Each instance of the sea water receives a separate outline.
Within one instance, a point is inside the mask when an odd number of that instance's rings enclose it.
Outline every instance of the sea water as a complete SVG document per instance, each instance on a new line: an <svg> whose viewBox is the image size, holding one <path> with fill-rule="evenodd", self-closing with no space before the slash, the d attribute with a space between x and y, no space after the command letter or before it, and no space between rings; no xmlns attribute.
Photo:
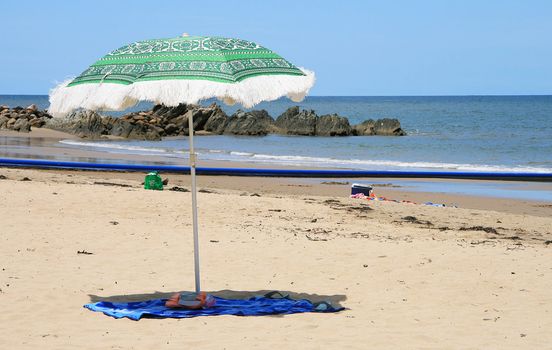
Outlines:
<svg viewBox="0 0 552 350"><path fill-rule="evenodd" d="M200 160L250 162L276 166L325 167L373 170L419 170L476 171L552 172L552 96L464 96L430 97L324 97L314 96L298 104L285 99L258 105L254 109L265 109L275 118L293 105L315 110L318 115L333 113L348 117L352 125L367 119L375 119L387 117L398 118L408 136L400 137L369 136L363 137L315 137L272 135L252 137L221 135L195 137ZM110 141L62 140L59 146L113 153L128 154L153 155L176 159L186 158L187 142L185 137L153 141ZM47 96L14 96L0 95L0 105L5 104L11 107L36 104L41 108L48 108ZM152 104L141 103L130 110L148 110ZM230 115L239 107L222 107ZM111 115L121 116L120 112Z"/></svg>

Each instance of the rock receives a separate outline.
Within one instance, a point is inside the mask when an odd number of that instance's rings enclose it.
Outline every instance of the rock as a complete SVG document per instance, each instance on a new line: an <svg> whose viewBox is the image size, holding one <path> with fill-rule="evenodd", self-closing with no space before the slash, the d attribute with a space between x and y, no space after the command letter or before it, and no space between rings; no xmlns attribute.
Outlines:
<svg viewBox="0 0 552 350"><path fill-rule="evenodd" d="M391 136L403 136L407 134L402 130L400 123L397 119L385 118L383 119L379 119L375 122L374 131L376 135Z"/></svg>
<svg viewBox="0 0 552 350"><path fill-rule="evenodd" d="M374 129L376 121L372 120L373 119L368 119L361 123L353 126L353 134L357 136L370 136L375 135L375 131Z"/></svg>
<svg viewBox="0 0 552 350"><path fill-rule="evenodd" d="M157 117L154 117L150 119L149 122L150 125L156 125L160 124L161 119Z"/></svg>
<svg viewBox="0 0 552 350"><path fill-rule="evenodd" d="M224 130L224 134L245 135L265 135L276 130L273 118L264 110L246 112L239 110L230 117Z"/></svg>
<svg viewBox="0 0 552 350"><path fill-rule="evenodd" d="M189 118L192 118L193 123L194 127L194 131L201 130L207 119L203 117L202 111L196 109L192 109L187 111L184 115L175 119L175 123L179 128L180 132L187 134L189 127ZM200 128L200 124L202 124L201 126Z"/></svg>
<svg viewBox="0 0 552 350"><path fill-rule="evenodd" d="M218 105L215 104L211 107L213 108L212 112L209 117L204 126L204 130L216 134L222 134L228 122L228 117L226 114Z"/></svg>
<svg viewBox="0 0 552 350"><path fill-rule="evenodd" d="M11 129L13 129L14 124L16 123L17 119L16 119L12 117L13 118L10 118L6 124L6 128Z"/></svg>
<svg viewBox="0 0 552 350"><path fill-rule="evenodd" d="M26 110L33 112L38 110L37 106L34 104L29 105L27 108L26 106Z"/></svg>
<svg viewBox="0 0 552 350"><path fill-rule="evenodd" d="M126 138L132 139L147 140L160 140L161 136L159 132L155 129L151 128L146 124L133 124L128 121L120 119L114 119L114 122L110 132L111 135Z"/></svg>
<svg viewBox="0 0 552 350"><path fill-rule="evenodd" d="M108 134L112 126L109 122L115 118L103 117L93 111L83 110L79 110L73 112L67 116L62 118L44 118L41 120L45 121L44 126L48 128L65 132L76 135L83 138L98 139Z"/></svg>
<svg viewBox="0 0 552 350"><path fill-rule="evenodd" d="M110 116L104 116L106 117L102 117L102 123L106 128L106 130L110 131L112 128L117 119Z"/></svg>
<svg viewBox="0 0 552 350"><path fill-rule="evenodd" d="M146 140L153 141L160 141L161 139L161 134L154 129L148 129L144 136L145 141Z"/></svg>
<svg viewBox="0 0 552 350"><path fill-rule="evenodd" d="M106 128L102 121L102 117L94 111L83 110L74 112L70 115L68 119L72 119L74 122L70 125L68 129L63 131L71 133L83 138L97 139L101 138L101 136L106 134L107 132Z"/></svg>
<svg viewBox="0 0 552 350"><path fill-rule="evenodd" d="M344 117L339 116L336 114L329 115L324 115L317 118L316 131L316 135L321 136L348 136L352 134L352 130L349 123L348 119Z"/></svg>
<svg viewBox="0 0 552 350"><path fill-rule="evenodd" d="M207 122L210 118L212 114L218 112L222 112L223 114L222 110L216 111L215 110L212 105L206 108L200 108L196 110L194 110L193 118L194 126L194 130L204 130Z"/></svg>
<svg viewBox="0 0 552 350"><path fill-rule="evenodd" d="M156 115L157 112L161 109L165 107L161 104L156 104L158 105L154 105L154 107L153 107L151 112Z"/></svg>
<svg viewBox="0 0 552 350"><path fill-rule="evenodd" d="M166 126L165 125L164 131L166 135L172 135L178 130L178 126L177 128L176 124L171 123Z"/></svg>
<svg viewBox="0 0 552 350"><path fill-rule="evenodd" d="M121 120L132 122L133 120L133 114L126 114L128 115L124 115L120 117L120 121Z"/></svg>
<svg viewBox="0 0 552 350"><path fill-rule="evenodd" d="M317 116L313 110L305 110L299 111L299 106L295 106L288 109L276 119L275 125L281 129L283 133L291 135L299 135L312 136L316 134Z"/></svg>
<svg viewBox="0 0 552 350"><path fill-rule="evenodd" d="M166 134L164 129L158 126L154 125L150 125L150 128L155 131L161 136L165 136Z"/></svg>
<svg viewBox="0 0 552 350"><path fill-rule="evenodd" d="M68 132L69 132L69 128L74 124L76 120L75 118L76 114L72 113L68 115L63 117L53 118L48 120L45 126L48 128L61 131Z"/></svg>
<svg viewBox="0 0 552 350"><path fill-rule="evenodd" d="M6 128L7 126L7 124L10 118L4 115L0 115L0 129Z"/></svg>
<svg viewBox="0 0 552 350"><path fill-rule="evenodd" d="M35 117L36 118L31 119L29 122L32 128L33 127L39 128L42 127L45 123L45 121L43 119Z"/></svg>
<svg viewBox="0 0 552 350"><path fill-rule="evenodd" d="M400 123L397 119L384 118L384 119L373 120L371 119L365 121L353 127L353 134L360 136L370 136L374 135L389 136L403 136L407 134L402 130Z"/></svg>
<svg viewBox="0 0 552 350"><path fill-rule="evenodd" d="M156 105L153 109L153 116L158 116L167 120L168 121L184 114L187 112L188 106L185 104L179 104L178 106L174 107L169 107L162 105Z"/></svg>
<svg viewBox="0 0 552 350"><path fill-rule="evenodd" d="M19 118L13 125L13 130L15 130L21 132L30 132L30 125L29 121L25 118Z"/></svg>
<svg viewBox="0 0 552 350"><path fill-rule="evenodd" d="M179 116L168 121L166 119L165 121L176 126L176 131L172 134L177 134L188 133L188 116L189 115L186 114Z"/></svg>
<svg viewBox="0 0 552 350"><path fill-rule="evenodd" d="M167 127L164 128L167 133L167 135L188 134L189 124L189 118L192 118L194 127L194 131L199 131L204 130L206 124L213 113L216 111L211 107L204 108L196 106L187 106L189 107L186 113L182 115L175 118L170 119L167 126L171 125L170 130L170 134L167 130ZM172 125L176 126L176 130L173 126Z"/></svg>
<svg viewBox="0 0 552 350"><path fill-rule="evenodd" d="M14 118L19 119L23 118L25 119L29 119L30 115L26 110L21 110L16 113L11 113L11 116Z"/></svg>
<svg viewBox="0 0 552 350"><path fill-rule="evenodd" d="M126 120L120 119L118 120L114 120L114 121L110 130L110 134L113 136L127 138L132 130L133 126L131 123Z"/></svg>

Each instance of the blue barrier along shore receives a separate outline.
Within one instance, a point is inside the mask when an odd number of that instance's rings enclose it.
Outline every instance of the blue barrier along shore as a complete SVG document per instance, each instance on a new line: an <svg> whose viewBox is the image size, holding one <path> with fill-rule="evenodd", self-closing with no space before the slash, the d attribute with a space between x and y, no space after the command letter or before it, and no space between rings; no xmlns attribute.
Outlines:
<svg viewBox="0 0 552 350"><path fill-rule="evenodd" d="M337 178L420 178L453 179L496 180L521 181L552 182L552 173L521 173L499 172L451 172L429 171L398 171L390 170L386 171L342 170L325 170L279 169L245 168L198 167L196 171L200 175L248 176L269 177ZM10 167L64 169L73 170L124 171L147 172L155 170L167 173L174 173L189 174L191 168L187 166L132 164L121 164L74 162L26 159L0 158L0 166Z"/></svg>

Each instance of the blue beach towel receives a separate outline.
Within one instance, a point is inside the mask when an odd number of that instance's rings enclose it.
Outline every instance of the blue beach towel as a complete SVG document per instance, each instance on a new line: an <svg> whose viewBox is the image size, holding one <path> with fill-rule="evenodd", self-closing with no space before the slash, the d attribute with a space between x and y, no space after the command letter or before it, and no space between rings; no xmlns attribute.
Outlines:
<svg viewBox="0 0 552 350"><path fill-rule="evenodd" d="M226 299L215 296L216 302L214 307L198 310L174 309L165 307L165 303L167 299L156 299L138 302L119 303L103 301L84 305L84 307L93 311L102 312L106 315L116 318L122 318L126 317L133 320L138 320L143 317L170 318L189 318L199 316L232 315L243 316L255 316L299 313L310 312L335 312L343 310L343 308L335 308L326 302L318 303L314 303L305 299L295 300L288 297L275 299L264 297L254 297L245 300L237 299Z"/></svg>

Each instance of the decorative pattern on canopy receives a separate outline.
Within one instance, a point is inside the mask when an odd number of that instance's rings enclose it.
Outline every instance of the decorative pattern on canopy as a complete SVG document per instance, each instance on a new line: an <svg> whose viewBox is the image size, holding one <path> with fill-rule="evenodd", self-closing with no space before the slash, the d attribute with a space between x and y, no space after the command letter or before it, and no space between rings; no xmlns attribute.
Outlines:
<svg viewBox="0 0 552 350"><path fill-rule="evenodd" d="M111 52L96 62L67 86L72 86L84 83L110 82L124 84L130 84L141 81L154 80L187 79L200 79L231 83L241 81L250 77L261 75L282 74L304 76L302 71L275 53L253 42L237 39L214 37L181 37L177 38L142 41L127 45Z"/></svg>

